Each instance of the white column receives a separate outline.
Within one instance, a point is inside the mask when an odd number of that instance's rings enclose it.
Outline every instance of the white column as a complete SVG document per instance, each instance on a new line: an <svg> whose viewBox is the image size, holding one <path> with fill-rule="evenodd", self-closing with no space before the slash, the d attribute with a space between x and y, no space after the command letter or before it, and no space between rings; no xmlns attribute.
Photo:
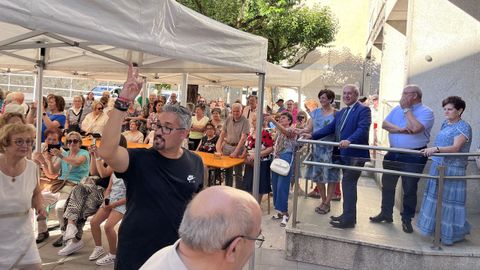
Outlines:
<svg viewBox="0 0 480 270"><path fill-rule="evenodd" d="M182 106L186 106L187 102L187 98L188 82L188 73L182 73L181 94L180 92L180 102Z"/></svg>

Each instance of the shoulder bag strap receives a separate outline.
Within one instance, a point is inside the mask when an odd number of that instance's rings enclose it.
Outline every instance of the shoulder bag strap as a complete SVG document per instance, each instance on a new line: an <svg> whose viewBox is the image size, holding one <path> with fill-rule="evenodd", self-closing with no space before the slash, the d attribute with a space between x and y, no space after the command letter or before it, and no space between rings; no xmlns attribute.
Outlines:
<svg viewBox="0 0 480 270"><path fill-rule="evenodd" d="M83 113L84 106L82 106L82 107L79 114L78 119L78 120L77 124L80 125L81 118Z"/></svg>

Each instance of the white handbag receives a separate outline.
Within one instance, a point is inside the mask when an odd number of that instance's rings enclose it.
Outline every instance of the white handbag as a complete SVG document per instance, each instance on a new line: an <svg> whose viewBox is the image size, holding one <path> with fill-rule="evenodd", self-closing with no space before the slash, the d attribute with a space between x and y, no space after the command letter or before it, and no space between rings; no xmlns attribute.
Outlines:
<svg viewBox="0 0 480 270"><path fill-rule="evenodd" d="M272 171L278 174L283 176L287 176L289 174L290 168L290 164L286 161L282 159L278 158L275 158L271 163L270 168Z"/></svg>

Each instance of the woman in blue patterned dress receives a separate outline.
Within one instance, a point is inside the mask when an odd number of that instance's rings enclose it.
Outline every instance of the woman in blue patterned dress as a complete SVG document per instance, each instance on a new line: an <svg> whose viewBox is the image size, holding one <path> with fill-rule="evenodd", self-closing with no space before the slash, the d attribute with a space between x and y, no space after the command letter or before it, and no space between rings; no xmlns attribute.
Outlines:
<svg viewBox="0 0 480 270"><path fill-rule="evenodd" d="M468 160L468 156L455 156L447 157L433 156L430 171L430 175L438 175L438 166L442 165L445 166L445 179L442 203L441 240L444 245L451 245L455 242L463 240L466 234L470 233L470 225L466 219L466 211L465 207L466 197L466 180L448 179L448 176L465 176ZM434 146L423 150L425 156L430 156L434 153L454 153L458 152L463 153L469 152L472 135L472 131L470 125L460 118L465 109L465 103L460 97L452 96L445 99L442 103L446 119L442 124L441 129L436 138ZM418 229L422 235L430 236L434 234L437 197L437 180L433 179L429 179L427 183L417 224Z"/></svg>
<svg viewBox="0 0 480 270"><path fill-rule="evenodd" d="M323 202L314 210L320 214L327 214L330 210L330 204L335 188L335 184L339 182L339 170L335 168L324 167L320 166L310 166L307 167L305 178L318 183L314 191L317 190ZM324 89L319 92L318 96L321 106L310 113L311 119L308 124L306 129L301 132L309 133L322 128L334 120L335 110L332 105L335 98L335 94L332 90ZM311 160L317 162L323 162L330 163L332 160L332 155L333 147L329 146L313 145ZM328 141L334 141L334 135L325 137L323 140ZM326 190L325 184L329 184Z"/></svg>

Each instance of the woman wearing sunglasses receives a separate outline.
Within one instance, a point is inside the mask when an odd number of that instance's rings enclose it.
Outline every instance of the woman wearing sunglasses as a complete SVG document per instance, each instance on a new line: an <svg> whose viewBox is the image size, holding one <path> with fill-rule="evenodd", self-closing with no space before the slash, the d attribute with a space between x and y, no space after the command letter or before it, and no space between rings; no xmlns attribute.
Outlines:
<svg viewBox="0 0 480 270"><path fill-rule="evenodd" d="M42 208L42 202L37 174L37 167L33 162L26 159L32 148L35 132L30 125L20 124L6 124L0 131L0 174L0 228L0 269L40 269L41 260L35 242L31 219L29 213L31 208L35 208L39 214L45 215L45 211Z"/></svg>
<svg viewBox="0 0 480 270"><path fill-rule="evenodd" d="M89 133L93 134L94 133L102 134L105 125L108 120L108 116L104 111L104 106L101 102L97 101L95 101L92 106L93 110L92 112L85 116L85 118L82 123L81 127L84 132L88 134Z"/></svg>
<svg viewBox="0 0 480 270"><path fill-rule="evenodd" d="M60 227L64 227L63 215L66 201L69 196L72 189L80 182L82 178L87 177L89 173L90 156L87 150L79 149L82 143L81 136L78 132L71 132L67 134L65 144L69 151L64 151L55 148L50 150L51 154L49 158L45 158L40 154L35 153L34 158L39 164L41 164L44 171L49 174L55 174L55 172L60 170L60 175L57 179L65 182L62 188L54 193L50 192L42 192L42 194L47 201L56 200L55 210L60 223ZM54 246L61 246L63 242L63 236L62 236L53 243ZM83 246L83 242L77 241L75 247L79 249ZM53 156L58 157L56 162L53 161ZM70 245L75 240L69 242Z"/></svg>

